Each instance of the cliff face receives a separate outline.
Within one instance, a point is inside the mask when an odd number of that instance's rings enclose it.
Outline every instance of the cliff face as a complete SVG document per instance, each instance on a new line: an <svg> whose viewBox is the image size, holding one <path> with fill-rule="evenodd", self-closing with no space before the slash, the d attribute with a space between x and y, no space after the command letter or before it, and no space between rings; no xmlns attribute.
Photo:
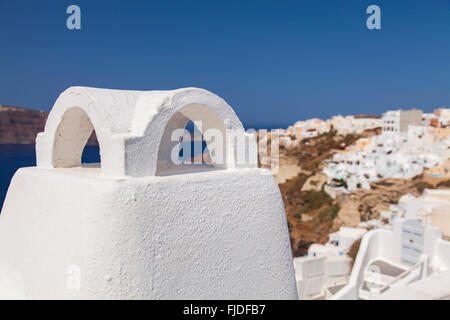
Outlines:
<svg viewBox="0 0 450 320"><path fill-rule="evenodd" d="M3 106L0 105L0 144L34 144L38 132L43 132L48 113L29 109L13 107Z"/></svg>
<svg viewBox="0 0 450 320"><path fill-rule="evenodd" d="M6 106L0 105L0 144L34 144L38 133L44 131L45 124L48 116L48 112L35 110L24 108ZM88 145L97 145L97 141L94 132L89 140Z"/></svg>

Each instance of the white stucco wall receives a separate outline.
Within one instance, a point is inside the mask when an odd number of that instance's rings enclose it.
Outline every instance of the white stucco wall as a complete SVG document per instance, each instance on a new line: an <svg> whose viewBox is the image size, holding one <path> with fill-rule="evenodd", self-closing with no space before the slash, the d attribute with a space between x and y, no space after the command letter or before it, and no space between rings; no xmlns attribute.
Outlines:
<svg viewBox="0 0 450 320"><path fill-rule="evenodd" d="M158 170L158 157L163 160L168 158L166 147L159 153L160 145L167 146L168 138L164 133L168 124L183 125L182 121L170 121L182 114L192 121L198 120L203 122L203 131L214 128L222 132L225 140L227 136L226 128L249 138L240 121L231 107L221 98L207 90L196 88L187 88L163 91L141 91L117 90L82 87L71 87L64 91L57 100L48 118L44 131L38 135L36 142L37 166L42 167L72 167L80 165L82 149L92 129L95 129L101 150L102 173L115 176L154 176ZM233 159L227 157L226 151L224 163L220 167L234 167ZM251 143L256 144L256 140L251 139ZM230 142L234 148L234 143Z"/></svg>
<svg viewBox="0 0 450 320"><path fill-rule="evenodd" d="M261 174L262 169L240 169L146 178L120 179L99 177L99 172L95 170L25 168L19 170L14 177L0 219L0 269L15 270L18 294L28 298L86 298L215 299L293 299L297 297L290 244L282 200L275 181L271 175ZM81 290L69 290L66 285L69 278L67 267L77 264L81 271ZM0 298L12 293L10 289L0 287Z"/></svg>
<svg viewBox="0 0 450 320"><path fill-rule="evenodd" d="M12 179L0 217L0 298L67 299L297 299L297 294L289 236L283 203L276 181L268 170L255 168L251 163L235 165L236 145L228 139L228 130L235 130L249 141L245 151L256 154L256 141L244 132L241 122L224 100L205 90L192 88L169 91L127 91L74 87L67 90L59 97L49 116L45 129L37 138L37 167L19 169ZM204 129L214 128L225 132L226 164L213 167L189 166L176 170L166 170L157 175L160 163L168 160L168 130L185 126L187 119L204 121ZM80 167L81 151L94 128L100 144L101 167Z"/></svg>

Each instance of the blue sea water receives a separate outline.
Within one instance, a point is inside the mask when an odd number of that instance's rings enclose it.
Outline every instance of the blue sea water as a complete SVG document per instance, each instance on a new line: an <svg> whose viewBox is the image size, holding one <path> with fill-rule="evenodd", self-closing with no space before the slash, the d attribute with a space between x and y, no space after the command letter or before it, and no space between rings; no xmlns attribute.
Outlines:
<svg viewBox="0 0 450 320"><path fill-rule="evenodd" d="M22 167L36 166L35 145L0 145L0 208L2 207L11 179L16 171ZM82 162L85 163L100 163L99 148L94 146L86 146L83 153Z"/></svg>

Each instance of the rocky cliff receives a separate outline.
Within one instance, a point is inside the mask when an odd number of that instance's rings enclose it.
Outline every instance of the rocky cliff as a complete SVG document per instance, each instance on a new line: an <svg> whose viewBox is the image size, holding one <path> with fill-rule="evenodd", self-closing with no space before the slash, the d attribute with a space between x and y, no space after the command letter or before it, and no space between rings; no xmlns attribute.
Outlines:
<svg viewBox="0 0 450 320"><path fill-rule="evenodd" d="M0 144L34 144L38 133L44 131L45 123L48 116L48 112L24 108L15 107L0 105ZM87 145L97 145L95 134L94 132Z"/></svg>

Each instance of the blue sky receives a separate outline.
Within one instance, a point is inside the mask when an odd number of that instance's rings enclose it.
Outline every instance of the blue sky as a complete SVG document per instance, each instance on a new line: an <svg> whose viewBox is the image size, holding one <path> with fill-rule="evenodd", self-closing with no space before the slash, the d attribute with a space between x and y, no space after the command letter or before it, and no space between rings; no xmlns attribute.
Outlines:
<svg viewBox="0 0 450 320"><path fill-rule="evenodd" d="M319 0L301 1L100 1L12 1L0 0L0 104L12 105L49 110L60 92L69 86L78 85L137 90L170 89L192 86L205 88L223 97L234 109L247 127L285 127L297 120L315 117L326 118L336 114L380 113L387 109L415 107L429 111L444 105L450 106L450 0L410 1ZM82 30L71 31L66 28L66 8L71 4L80 5ZM371 3L381 7L381 30L368 30L366 26L366 9Z"/></svg>

